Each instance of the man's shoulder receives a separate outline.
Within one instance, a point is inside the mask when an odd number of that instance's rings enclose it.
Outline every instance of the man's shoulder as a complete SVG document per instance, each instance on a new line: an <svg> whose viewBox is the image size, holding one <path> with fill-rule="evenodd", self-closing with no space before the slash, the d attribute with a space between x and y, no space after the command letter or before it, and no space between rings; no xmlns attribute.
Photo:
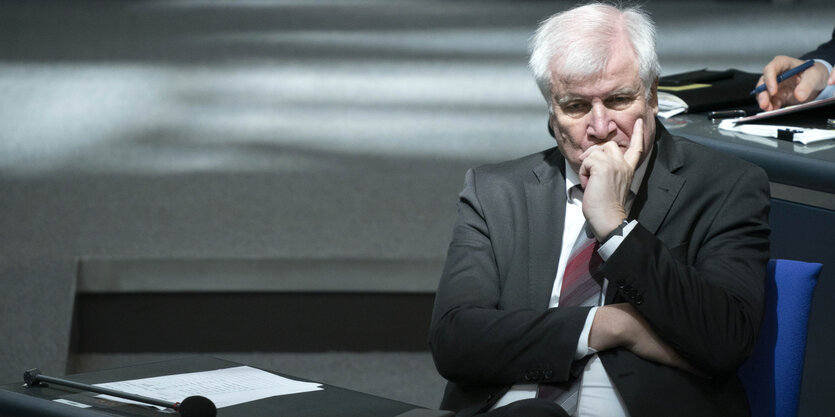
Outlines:
<svg viewBox="0 0 835 417"><path fill-rule="evenodd" d="M563 163L557 147L553 147L538 152L514 159L500 162L486 164L478 166L472 169L474 175L482 179L513 181L527 180L534 176L539 172L544 172L561 169L559 164Z"/></svg>
<svg viewBox="0 0 835 417"><path fill-rule="evenodd" d="M750 175L760 176L767 180L767 176L762 168L757 165L739 158L736 156L695 142L683 137L674 135L670 135L670 144L677 149L677 154L681 156L684 169L698 171L700 175L710 176L727 177L734 174L739 175L746 172Z"/></svg>

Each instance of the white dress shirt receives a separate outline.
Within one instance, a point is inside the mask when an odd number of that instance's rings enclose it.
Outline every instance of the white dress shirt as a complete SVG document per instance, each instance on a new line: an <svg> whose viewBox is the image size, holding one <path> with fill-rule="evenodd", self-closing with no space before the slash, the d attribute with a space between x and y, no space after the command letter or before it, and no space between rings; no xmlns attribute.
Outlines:
<svg viewBox="0 0 835 417"><path fill-rule="evenodd" d="M589 313L583 330L578 341L575 359L579 360L588 355L593 355L589 359L581 376L578 404L573 416L580 417L627 417L628 413L623 402L605 370L594 349L588 347L588 337L597 307L593 307ZM562 244L557 273L549 304L550 309L558 306L564 271L571 251L585 223L585 219L582 212L582 190L574 185L580 185L579 175L566 163L566 209ZM494 405L493 409L524 399L536 398L538 384L516 384ZM624 229L623 237L615 236L598 249L598 253L604 261L609 258L637 223L634 219ZM630 190L631 194L625 207L628 212L645 174L649 158L647 157L635 172ZM598 305L603 305L608 282L604 279L603 288Z"/></svg>
<svg viewBox="0 0 835 417"><path fill-rule="evenodd" d="M816 98L815 100L819 100L833 97L835 94L835 85L827 85ZM829 62L822 59L815 59L815 61L820 63L824 65L828 70L828 74L832 74L833 66Z"/></svg>

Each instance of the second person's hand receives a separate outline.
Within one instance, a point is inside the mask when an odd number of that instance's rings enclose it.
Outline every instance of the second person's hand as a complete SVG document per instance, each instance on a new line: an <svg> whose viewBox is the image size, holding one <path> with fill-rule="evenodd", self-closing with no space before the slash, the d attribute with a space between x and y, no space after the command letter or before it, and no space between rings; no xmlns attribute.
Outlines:
<svg viewBox="0 0 835 417"><path fill-rule="evenodd" d="M805 61L792 57L780 55L776 57L764 67L762 76L757 85L765 83L767 90L758 94L756 98L760 108L766 111L776 110L785 106L802 103L812 100L826 87L828 81L831 85L835 80L835 78L829 76L827 67L818 62L803 72L780 83L775 79L781 73L801 65Z"/></svg>

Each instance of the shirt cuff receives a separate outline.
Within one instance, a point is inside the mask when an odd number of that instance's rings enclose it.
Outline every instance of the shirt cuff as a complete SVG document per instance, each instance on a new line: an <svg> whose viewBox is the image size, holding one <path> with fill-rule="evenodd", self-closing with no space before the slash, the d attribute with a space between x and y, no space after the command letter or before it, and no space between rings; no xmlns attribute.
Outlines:
<svg viewBox="0 0 835 417"><path fill-rule="evenodd" d="M827 85L819 94L814 100L819 100L833 97L835 94L835 85ZM833 67L830 63L824 60L820 59L815 59L815 61L820 63L824 65L827 69L829 74L832 74Z"/></svg>
<svg viewBox="0 0 835 417"><path fill-rule="evenodd" d="M623 229L623 235L615 235L611 237L598 249L598 253L601 257L604 262L614 253L621 243L628 235L634 228L637 224L637 220L631 220Z"/></svg>
<svg viewBox="0 0 835 417"><path fill-rule="evenodd" d="M599 307L592 307L588 314L583 328L580 335L575 353L575 360L579 360L588 355L597 353L598 351L588 346L588 338L596 312ZM622 235L615 235L611 237L598 249L598 253L605 262L613 253L614 253L626 236L634 229L637 224L637 220L633 220L624 226Z"/></svg>
<svg viewBox="0 0 835 417"><path fill-rule="evenodd" d="M588 314L585 323L578 341L577 348L574 359L577 360L581 359L586 356L596 353L598 352L596 350L588 346L588 340L594 317L598 308L599 307L592 307Z"/></svg>

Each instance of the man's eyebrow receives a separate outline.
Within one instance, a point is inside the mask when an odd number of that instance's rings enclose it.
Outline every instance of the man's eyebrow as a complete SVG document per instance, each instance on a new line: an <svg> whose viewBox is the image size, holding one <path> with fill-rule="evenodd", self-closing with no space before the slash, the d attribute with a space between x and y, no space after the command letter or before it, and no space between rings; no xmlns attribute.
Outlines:
<svg viewBox="0 0 835 417"><path fill-rule="evenodd" d="M558 105L563 105L571 101L578 100L585 100L585 97L577 95L570 94L568 95L563 96L559 97L555 97Z"/></svg>
<svg viewBox="0 0 835 417"><path fill-rule="evenodd" d="M640 92L636 89L632 87L623 87L612 91L609 95L609 96L620 95L636 95Z"/></svg>

